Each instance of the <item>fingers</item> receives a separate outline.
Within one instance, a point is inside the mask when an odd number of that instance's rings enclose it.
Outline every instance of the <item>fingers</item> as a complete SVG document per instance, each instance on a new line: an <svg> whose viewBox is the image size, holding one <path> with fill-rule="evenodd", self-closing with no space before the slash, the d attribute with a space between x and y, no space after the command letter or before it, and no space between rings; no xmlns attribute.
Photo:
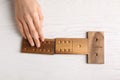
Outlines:
<svg viewBox="0 0 120 80"><path fill-rule="evenodd" d="M22 21L23 27L27 38L31 46L34 46L34 42L31 35L28 27L25 21Z"/></svg>
<svg viewBox="0 0 120 80"><path fill-rule="evenodd" d="M15 4L18 4L16 5L15 6L15 14L18 19L18 22L17 20L19 27L19 29L24 38L27 38L29 42L31 45L32 46L37 45L35 46L40 47L40 41L44 41L44 38L42 30L42 25L43 19L40 18L43 18L38 16L43 16L38 12L38 8L40 8L39 4L38 4L37 0L29 0L31 1L27 0L22 1L24 2L18 1L17 0ZM35 18L34 15L36 12L37 16ZM29 3L31 2L32 4Z"/></svg>
<svg viewBox="0 0 120 80"><path fill-rule="evenodd" d="M38 10L39 19L43 21L44 17L40 7L36 10Z"/></svg>
<svg viewBox="0 0 120 80"><path fill-rule="evenodd" d="M40 43L39 36L37 30L36 30L34 25L33 22L32 18L30 16L26 16L25 19L25 20L28 25L29 30L32 37L37 47L40 47Z"/></svg>
<svg viewBox="0 0 120 80"><path fill-rule="evenodd" d="M26 39L25 33L21 22L20 20L16 19L18 26L19 29L21 34L22 34L22 36Z"/></svg>
<svg viewBox="0 0 120 80"><path fill-rule="evenodd" d="M33 18L35 27L42 42L43 40L44 42L44 38L42 30L43 20L41 20L39 19L39 15L38 14L34 14Z"/></svg>
<svg viewBox="0 0 120 80"><path fill-rule="evenodd" d="M38 17L40 21L41 25L41 30L40 28L41 32L40 30L40 36L43 41L44 41L44 38L42 30L43 24L43 20L44 18L41 10L39 6L38 11Z"/></svg>

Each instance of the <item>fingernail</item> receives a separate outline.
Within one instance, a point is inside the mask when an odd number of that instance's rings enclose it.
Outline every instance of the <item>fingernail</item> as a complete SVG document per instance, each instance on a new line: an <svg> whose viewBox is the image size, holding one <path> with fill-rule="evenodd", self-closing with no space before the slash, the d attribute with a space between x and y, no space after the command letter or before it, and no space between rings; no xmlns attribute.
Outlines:
<svg viewBox="0 0 120 80"><path fill-rule="evenodd" d="M42 39L42 42L44 42L44 39Z"/></svg>
<svg viewBox="0 0 120 80"><path fill-rule="evenodd" d="M41 45L37 45L38 49L40 46Z"/></svg>
<svg viewBox="0 0 120 80"><path fill-rule="evenodd" d="M34 46L34 43L31 43L31 46Z"/></svg>

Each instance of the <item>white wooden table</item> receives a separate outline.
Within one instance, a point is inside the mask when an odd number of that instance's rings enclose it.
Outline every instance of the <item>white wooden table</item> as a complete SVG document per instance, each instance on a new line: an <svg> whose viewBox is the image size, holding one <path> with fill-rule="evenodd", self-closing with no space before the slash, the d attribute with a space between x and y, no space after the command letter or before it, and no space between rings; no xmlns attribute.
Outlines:
<svg viewBox="0 0 120 80"><path fill-rule="evenodd" d="M84 55L45 55L27 54L23 54L20 52L21 44L21 37L17 28L17 26L14 18L14 10L12 0L0 0L0 80L120 80L120 0L41 0L39 1L42 7L45 19L44 24L44 34L46 38L67 37L85 37L85 33L88 31L104 31L105 33L105 64L101 65L95 64L87 64L86 61L86 56Z"/></svg>

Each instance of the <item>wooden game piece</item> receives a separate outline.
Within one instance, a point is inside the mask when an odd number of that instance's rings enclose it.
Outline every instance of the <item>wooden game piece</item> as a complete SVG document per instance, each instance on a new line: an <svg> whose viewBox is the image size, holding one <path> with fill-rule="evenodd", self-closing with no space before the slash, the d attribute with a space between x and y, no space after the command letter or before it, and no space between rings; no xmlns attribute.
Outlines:
<svg viewBox="0 0 120 80"><path fill-rule="evenodd" d="M54 54L54 48L55 44L54 43L54 39L45 39L45 41L41 43L41 47L39 48L38 48L35 46L31 47L29 43L26 39L23 39L22 44L22 50L21 51L25 53L36 53L49 54Z"/></svg>
<svg viewBox="0 0 120 80"><path fill-rule="evenodd" d="M55 43L56 46L55 49L56 52L54 53L59 54L88 54L88 47L87 43L88 45L87 41L88 43L87 39L83 38L56 38Z"/></svg>
<svg viewBox="0 0 120 80"><path fill-rule="evenodd" d="M91 64L104 64L104 33L102 32L88 32L88 44L89 50L88 59L88 63Z"/></svg>

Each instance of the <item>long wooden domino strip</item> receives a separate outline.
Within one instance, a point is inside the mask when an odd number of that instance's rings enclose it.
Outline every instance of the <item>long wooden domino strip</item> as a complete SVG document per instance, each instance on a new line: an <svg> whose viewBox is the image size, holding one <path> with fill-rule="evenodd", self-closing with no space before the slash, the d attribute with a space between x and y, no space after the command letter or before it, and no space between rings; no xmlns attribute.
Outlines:
<svg viewBox="0 0 120 80"><path fill-rule="evenodd" d="M22 43L22 47L21 51L25 53L30 53L45 54L84 54L88 55L88 61L86 61L90 64L103 64L104 62L104 33L102 32L89 32L87 33L88 37L86 38L63 38L49 39L45 39L45 41L41 43L41 47L39 48L35 47L31 47L27 40L23 39Z"/></svg>

